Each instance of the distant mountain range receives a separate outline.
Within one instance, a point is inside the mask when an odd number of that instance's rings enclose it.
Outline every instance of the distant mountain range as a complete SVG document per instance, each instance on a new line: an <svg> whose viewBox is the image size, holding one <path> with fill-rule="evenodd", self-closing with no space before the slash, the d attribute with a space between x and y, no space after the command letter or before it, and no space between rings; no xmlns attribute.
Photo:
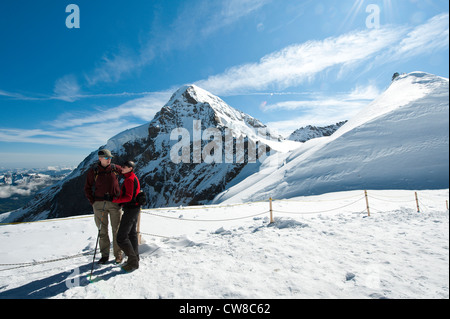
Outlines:
<svg viewBox="0 0 450 319"><path fill-rule="evenodd" d="M0 170L0 214L18 209L28 203L36 194L66 177L73 169L71 168L47 168L43 169L6 169Z"/></svg>
<svg viewBox="0 0 450 319"><path fill-rule="evenodd" d="M348 121L342 121L332 125L322 127L318 127L309 125L305 127L300 128L294 131L288 138L290 140L304 143L305 142L314 138L326 136L331 136L338 129Z"/></svg>

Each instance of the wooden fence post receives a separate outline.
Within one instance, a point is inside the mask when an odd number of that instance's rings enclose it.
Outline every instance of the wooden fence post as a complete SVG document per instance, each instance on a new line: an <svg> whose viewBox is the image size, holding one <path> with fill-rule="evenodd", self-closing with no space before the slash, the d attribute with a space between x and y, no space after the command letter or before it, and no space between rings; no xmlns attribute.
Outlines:
<svg viewBox="0 0 450 319"><path fill-rule="evenodd" d="M370 213L369 204L367 190L364 190L366 202L367 212L368 212L368 216L370 216Z"/></svg>
<svg viewBox="0 0 450 319"><path fill-rule="evenodd" d="M138 241L138 245L141 245L141 239L140 226L141 212L141 208L139 211L137 223L137 229Z"/></svg>
<svg viewBox="0 0 450 319"><path fill-rule="evenodd" d="M417 192L415 192L415 197L417 209L417 212L420 213L420 210L419 205Z"/></svg>
<svg viewBox="0 0 450 319"><path fill-rule="evenodd" d="M270 223L274 223L273 216L272 204L272 200L271 196L269 200L270 206Z"/></svg>

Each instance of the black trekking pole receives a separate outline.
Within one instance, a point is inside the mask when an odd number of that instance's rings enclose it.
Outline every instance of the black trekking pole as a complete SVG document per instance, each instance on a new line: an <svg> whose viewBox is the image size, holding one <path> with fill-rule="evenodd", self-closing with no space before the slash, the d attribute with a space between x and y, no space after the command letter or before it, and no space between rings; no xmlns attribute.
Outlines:
<svg viewBox="0 0 450 319"><path fill-rule="evenodd" d="M100 226L99 227L98 232L95 249L94 252L94 256L93 258L91 271L89 281L92 281L92 275L94 268L96 253L99 241L100 234L103 222L104 213L105 209L106 201L104 201L103 209L102 210L102 214L100 222Z"/></svg>

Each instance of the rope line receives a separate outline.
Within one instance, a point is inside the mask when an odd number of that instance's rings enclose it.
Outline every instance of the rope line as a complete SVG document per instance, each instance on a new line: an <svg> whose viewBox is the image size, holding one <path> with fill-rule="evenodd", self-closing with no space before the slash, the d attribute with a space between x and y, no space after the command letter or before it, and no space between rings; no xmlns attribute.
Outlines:
<svg viewBox="0 0 450 319"><path fill-rule="evenodd" d="M269 213L269 211L267 211L260 213L252 215L240 217L224 219L194 219L182 218L167 216L155 214L144 211L141 212L148 215L150 215L164 218L177 220L182 221L204 222L219 222L235 220L245 219L254 217Z"/></svg>
<svg viewBox="0 0 450 319"><path fill-rule="evenodd" d="M1 271L3 271L15 269L22 268L44 264L56 262L60 261L65 260L73 259L86 256L91 255L95 252L92 249L92 251L81 253L75 255L58 258L56 259L41 261L30 262L20 263L0 264L0 266L19 266L17 267L16 267L5 269L0 270Z"/></svg>
<svg viewBox="0 0 450 319"><path fill-rule="evenodd" d="M299 214L297 215L306 214L313 214L329 212L341 209L352 205L356 203L365 199L364 197L360 198L358 200L343 206L327 210L310 212L290 212L275 210L272 211L274 212L290 214Z"/></svg>
<svg viewBox="0 0 450 319"><path fill-rule="evenodd" d="M175 239L178 237L171 237L160 235L148 233L143 232L139 232L139 234L150 236L158 237L168 239Z"/></svg>
<svg viewBox="0 0 450 319"><path fill-rule="evenodd" d="M92 215L80 216L75 217L71 217L55 219L50 219L34 221L20 222L2 223L0 223L0 226L5 225L11 225L28 224L37 223L54 222L70 220L81 219L87 218L91 218L93 217L93 213Z"/></svg>
<svg viewBox="0 0 450 319"><path fill-rule="evenodd" d="M325 200L327 199L321 200L314 200L316 201L310 200L301 200L283 199L272 199L272 201L284 201L289 202L308 203L313 203L328 202L339 201L360 197L360 194L356 194L354 195L337 199L333 199Z"/></svg>
<svg viewBox="0 0 450 319"><path fill-rule="evenodd" d="M379 198L375 196L371 195L368 195L369 198L378 200L382 201L395 203L406 202L415 202L415 199L405 200L390 200Z"/></svg>

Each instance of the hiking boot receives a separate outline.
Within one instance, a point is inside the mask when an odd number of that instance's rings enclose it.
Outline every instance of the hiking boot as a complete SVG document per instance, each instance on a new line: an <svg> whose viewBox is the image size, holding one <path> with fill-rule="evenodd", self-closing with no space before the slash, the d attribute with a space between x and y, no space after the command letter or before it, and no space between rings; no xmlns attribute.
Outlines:
<svg viewBox="0 0 450 319"><path fill-rule="evenodd" d="M98 264L106 264L109 260L109 256L103 256L105 257L101 257L101 258L98 262Z"/></svg>
<svg viewBox="0 0 450 319"><path fill-rule="evenodd" d="M139 267L140 266L136 263L127 263L127 264L121 267L125 272L131 272L138 269Z"/></svg>
<svg viewBox="0 0 450 319"><path fill-rule="evenodd" d="M121 267L124 271L129 272L131 272L139 268L139 262L137 258L138 257L132 256L134 257L129 257L126 264L125 265Z"/></svg>
<svg viewBox="0 0 450 319"><path fill-rule="evenodd" d="M120 257L116 257L115 262L117 264L123 263L122 262L123 260L123 256L118 256Z"/></svg>

